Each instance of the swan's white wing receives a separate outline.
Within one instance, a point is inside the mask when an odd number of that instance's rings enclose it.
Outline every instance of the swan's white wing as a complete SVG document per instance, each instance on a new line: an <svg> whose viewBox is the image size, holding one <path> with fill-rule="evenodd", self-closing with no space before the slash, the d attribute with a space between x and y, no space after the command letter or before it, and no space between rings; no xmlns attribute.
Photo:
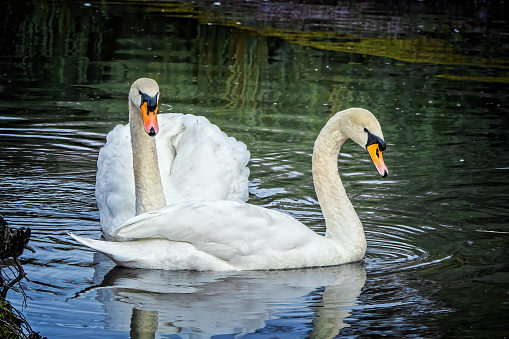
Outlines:
<svg viewBox="0 0 509 339"><path fill-rule="evenodd" d="M178 202L193 200L237 200L246 201L248 197L248 182L249 170L246 166L249 160L250 154L245 144L223 133L217 126L212 124L205 117L189 115L174 114L167 118L168 114L165 114L160 127L161 131L179 129L171 133L165 133L157 136L158 155L167 205Z"/></svg>
<svg viewBox="0 0 509 339"><path fill-rule="evenodd" d="M168 206L155 211L136 216L112 232L117 236L128 240L141 239L166 239L177 242L184 242L192 245L198 250L243 269L250 269L249 265L259 265L261 261L278 260L283 264L284 256L309 244L326 238L317 234L295 219L283 213L253 205L231 201L191 201ZM270 268L278 268L272 262ZM299 259L292 258L299 265Z"/></svg>
<svg viewBox="0 0 509 339"><path fill-rule="evenodd" d="M156 136L160 171L166 199L168 204L195 199L204 200L248 200L248 182L249 170L246 166L250 155L245 145L234 138L228 136L205 118L191 115L175 114L160 114L158 118L161 132ZM96 183L96 198L98 203L103 231L107 234L114 228L135 215L134 177L132 163L132 155L129 126L118 125L107 135L107 144L100 150Z"/></svg>
<svg viewBox="0 0 509 339"><path fill-rule="evenodd" d="M101 224L104 232L108 234L113 227L122 223L135 215L134 171L133 173L132 152L130 138L130 133L128 125L117 125L112 131L108 133L105 146L100 150L97 165L95 196L99 207Z"/></svg>

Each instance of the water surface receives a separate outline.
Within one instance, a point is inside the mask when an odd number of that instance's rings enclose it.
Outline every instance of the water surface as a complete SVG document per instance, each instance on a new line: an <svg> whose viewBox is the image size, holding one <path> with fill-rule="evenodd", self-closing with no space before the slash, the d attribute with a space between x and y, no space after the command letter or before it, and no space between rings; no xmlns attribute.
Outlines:
<svg viewBox="0 0 509 339"><path fill-rule="evenodd" d="M509 202L509 75L509 33L503 4L476 7L473 2L461 7L414 2L389 9L369 0L358 7L339 1L335 6L261 1L173 3L44 1L40 2L8 2L3 10L0 68L0 182L1 212L12 226L32 227L31 245L37 252L22 255L29 280L22 283L29 298L24 314L34 329L49 338L133 338L254 337L357 337L381 335L392 337L496 337L509 335L507 324L509 267L507 213ZM116 268L109 260L69 239L68 231L96 239L100 237L99 215L94 197L96 159L107 133L117 124L127 122L127 93L131 82L144 75L158 80L161 88L162 111L204 115L228 134L246 143L251 152L250 203L287 211L317 232L324 233L324 223L313 188L310 171L313 142L329 116L353 105L369 109L379 118L388 146L385 159L390 171L388 179L379 178L365 151L350 142L344 145L337 163L348 193L364 225L369 247L364 262L337 267L277 272L169 272ZM21 307L23 297L14 291L8 295L15 306Z"/></svg>

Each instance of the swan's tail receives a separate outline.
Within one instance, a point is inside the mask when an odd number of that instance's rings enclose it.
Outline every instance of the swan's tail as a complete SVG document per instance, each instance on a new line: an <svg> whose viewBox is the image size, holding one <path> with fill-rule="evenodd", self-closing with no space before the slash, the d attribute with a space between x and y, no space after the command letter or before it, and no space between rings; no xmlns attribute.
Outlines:
<svg viewBox="0 0 509 339"><path fill-rule="evenodd" d="M78 236L72 233L68 234L80 243L104 254L119 266L134 268L177 270L204 270L227 271L235 270L235 268L224 261L198 250L191 244L184 242L176 242L165 239L145 239L121 242L94 240Z"/></svg>
<svg viewBox="0 0 509 339"><path fill-rule="evenodd" d="M96 240L78 236L72 233L68 234L80 243L104 254L118 265L126 267L133 267L135 268L140 267L140 258L142 258L150 256L150 250L152 247L146 242L150 242L150 240L142 241L116 242ZM151 240L155 242L159 240Z"/></svg>
<svg viewBox="0 0 509 339"><path fill-rule="evenodd" d="M86 246L103 253L105 254L109 253L109 248L111 251L111 246L109 246L111 243L105 241L97 240L90 239L78 236L73 233L68 234L78 242Z"/></svg>

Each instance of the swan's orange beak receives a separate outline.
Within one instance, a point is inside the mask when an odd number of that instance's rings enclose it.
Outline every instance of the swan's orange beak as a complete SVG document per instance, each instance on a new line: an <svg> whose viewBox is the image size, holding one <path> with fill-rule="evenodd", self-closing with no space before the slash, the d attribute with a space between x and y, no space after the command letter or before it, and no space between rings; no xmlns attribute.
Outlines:
<svg viewBox="0 0 509 339"><path fill-rule="evenodd" d="M383 178L387 177L388 173L388 170L385 164L383 159L382 152L379 147L378 143L375 143L368 146L367 145L367 149L370 155L375 166L380 174Z"/></svg>
<svg viewBox="0 0 509 339"><path fill-rule="evenodd" d="M146 101L141 105L141 109L143 117L144 126L146 133L150 135L150 136L154 136L158 133L159 129L158 123L157 120L157 111L158 107L156 105L155 109L149 108L147 103Z"/></svg>

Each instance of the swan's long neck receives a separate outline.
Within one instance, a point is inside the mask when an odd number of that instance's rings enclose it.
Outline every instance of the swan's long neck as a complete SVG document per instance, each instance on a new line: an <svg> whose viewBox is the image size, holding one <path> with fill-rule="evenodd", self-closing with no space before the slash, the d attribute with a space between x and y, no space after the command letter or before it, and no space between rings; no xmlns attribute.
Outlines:
<svg viewBox="0 0 509 339"><path fill-rule="evenodd" d="M136 106L129 99L129 118L133 159L135 185L136 209L136 215L151 211L156 210L167 205L166 204L160 174L155 139L155 137L148 135L144 130L142 114Z"/></svg>
<svg viewBox="0 0 509 339"><path fill-rule="evenodd" d="M315 189L326 223L326 237L330 238L343 247L350 250L365 251L366 247L366 242L362 224L355 211L352 204L348 198L338 172L338 155L341 147L348 137L341 129L343 116L338 114L329 120L325 127L322 129L314 145L312 164L312 170Z"/></svg>

